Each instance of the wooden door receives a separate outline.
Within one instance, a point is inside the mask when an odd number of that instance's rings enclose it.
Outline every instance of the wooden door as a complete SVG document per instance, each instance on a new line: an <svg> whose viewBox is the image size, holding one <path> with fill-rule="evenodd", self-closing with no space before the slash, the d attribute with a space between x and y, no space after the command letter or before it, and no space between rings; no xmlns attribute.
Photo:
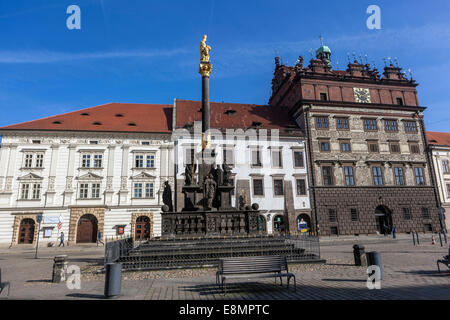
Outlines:
<svg viewBox="0 0 450 320"><path fill-rule="evenodd" d="M88 214L81 217L78 223L77 230L77 243L95 243L97 238L97 219L92 215Z"/></svg>
<svg viewBox="0 0 450 320"><path fill-rule="evenodd" d="M19 244L32 244L34 239L35 225L35 223L33 219L23 219L20 224L19 229Z"/></svg>
<svg viewBox="0 0 450 320"><path fill-rule="evenodd" d="M145 240L150 238L150 221L149 217L145 216L139 216L136 221L135 236L135 240Z"/></svg>

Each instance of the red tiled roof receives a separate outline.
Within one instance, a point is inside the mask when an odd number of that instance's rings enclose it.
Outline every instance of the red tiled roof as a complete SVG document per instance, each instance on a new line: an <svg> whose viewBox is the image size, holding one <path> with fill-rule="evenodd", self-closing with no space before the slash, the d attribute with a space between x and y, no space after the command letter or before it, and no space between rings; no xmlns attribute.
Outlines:
<svg viewBox="0 0 450 320"><path fill-rule="evenodd" d="M172 105L146 104L120 103L110 103L102 105L88 108L64 114L7 126L0 127L0 131L7 130L34 130L69 131L87 131L110 132L137 132L160 133L171 133L172 127Z"/></svg>
<svg viewBox="0 0 450 320"><path fill-rule="evenodd" d="M267 129L282 129L286 130L299 129L297 125L288 114L286 108L280 107L248 104L226 103L220 103L210 102L211 114L210 118L211 128L224 129L228 128L232 129L236 129L240 128L245 130L251 127L256 123L260 123L260 128ZM201 121L202 117L201 110L201 101L194 101L182 100L176 99L176 127L181 128L188 124L194 125L194 121ZM234 114L230 113L229 110L235 110Z"/></svg>
<svg viewBox="0 0 450 320"><path fill-rule="evenodd" d="M443 145L450 146L450 133L448 132L432 132L428 131L426 132L428 143L432 145Z"/></svg>

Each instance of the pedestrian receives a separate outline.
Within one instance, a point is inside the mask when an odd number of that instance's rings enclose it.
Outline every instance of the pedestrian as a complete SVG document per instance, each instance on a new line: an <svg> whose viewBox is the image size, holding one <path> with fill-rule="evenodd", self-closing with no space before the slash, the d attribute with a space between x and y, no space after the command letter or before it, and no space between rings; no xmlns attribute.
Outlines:
<svg viewBox="0 0 450 320"><path fill-rule="evenodd" d="M99 230L97 240L97 247L100 242L104 247L104 244L102 240L102 234Z"/></svg>
<svg viewBox="0 0 450 320"><path fill-rule="evenodd" d="M60 235L61 236L56 239L60 239L60 242L58 246L59 248L62 244L63 247L65 247L64 238L64 233L62 232L61 231Z"/></svg>
<svg viewBox="0 0 450 320"><path fill-rule="evenodd" d="M396 226L393 226L393 231L392 229L393 237L395 240L396 238Z"/></svg>
<svg viewBox="0 0 450 320"><path fill-rule="evenodd" d="M383 225L384 236L387 236L388 232L388 228L386 224Z"/></svg>

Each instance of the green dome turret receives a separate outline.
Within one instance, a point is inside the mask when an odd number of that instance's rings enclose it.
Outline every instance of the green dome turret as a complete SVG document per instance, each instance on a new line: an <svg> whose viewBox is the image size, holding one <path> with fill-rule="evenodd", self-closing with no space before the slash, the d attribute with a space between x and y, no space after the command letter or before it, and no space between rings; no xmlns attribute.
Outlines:
<svg viewBox="0 0 450 320"><path fill-rule="evenodd" d="M331 53L332 55L331 49L323 44L323 39L324 38L320 37L321 42L321 46L316 50L316 58L326 62L327 64L330 68L332 67L331 62Z"/></svg>

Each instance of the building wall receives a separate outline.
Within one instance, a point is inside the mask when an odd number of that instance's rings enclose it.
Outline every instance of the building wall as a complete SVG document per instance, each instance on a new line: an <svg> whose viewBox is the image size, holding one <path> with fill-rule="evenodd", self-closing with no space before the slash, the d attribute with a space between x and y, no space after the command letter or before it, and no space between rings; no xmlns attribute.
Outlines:
<svg viewBox="0 0 450 320"><path fill-rule="evenodd" d="M36 214L43 214L42 227L53 227L51 238L45 238L42 231L40 237L40 243L55 242L59 234L57 227L58 218L61 222L66 241L76 243L76 225L80 215L76 212L91 213L97 216L99 229L102 233L103 239L117 237L117 225L124 225L126 235L131 235L132 213L143 210L152 217L152 236L160 236L160 209L162 205L163 183L168 180L174 191L173 166L173 145L168 134L125 134L119 133L112 135L104 133L37 133L13 132L3 134L2 145L0 156L0 243L17 245L17 233L20 217L31 216L35 218ZM154 198L137 199L133 198L133 181L154 182ZM36 200L21 200L20 187L22 182L41 183L41 197ZM155 152L155 168L134 168L134 154L141 152ZM82 168L81 161L82 152L97 152L103 155L101 168ZM81 182L90 183L100 183L100 197L93 199L81 199L79 187ZM42 168L24 168L24 157L27 152L39 152L44 155ZM40 143L33 143L33 140L40 140ZM91 145L90 141L98 141Z"/></svg>
<svg viewBox="0 0 450 320"><path fill-rule="evenodd" d="M446 229L450 231L450 172L446 172L442 161L448 161L450 164L450 146L431 146L432 157L436 176L437 187L438 187L441 204L445 211L445 217Z"/></svg>

